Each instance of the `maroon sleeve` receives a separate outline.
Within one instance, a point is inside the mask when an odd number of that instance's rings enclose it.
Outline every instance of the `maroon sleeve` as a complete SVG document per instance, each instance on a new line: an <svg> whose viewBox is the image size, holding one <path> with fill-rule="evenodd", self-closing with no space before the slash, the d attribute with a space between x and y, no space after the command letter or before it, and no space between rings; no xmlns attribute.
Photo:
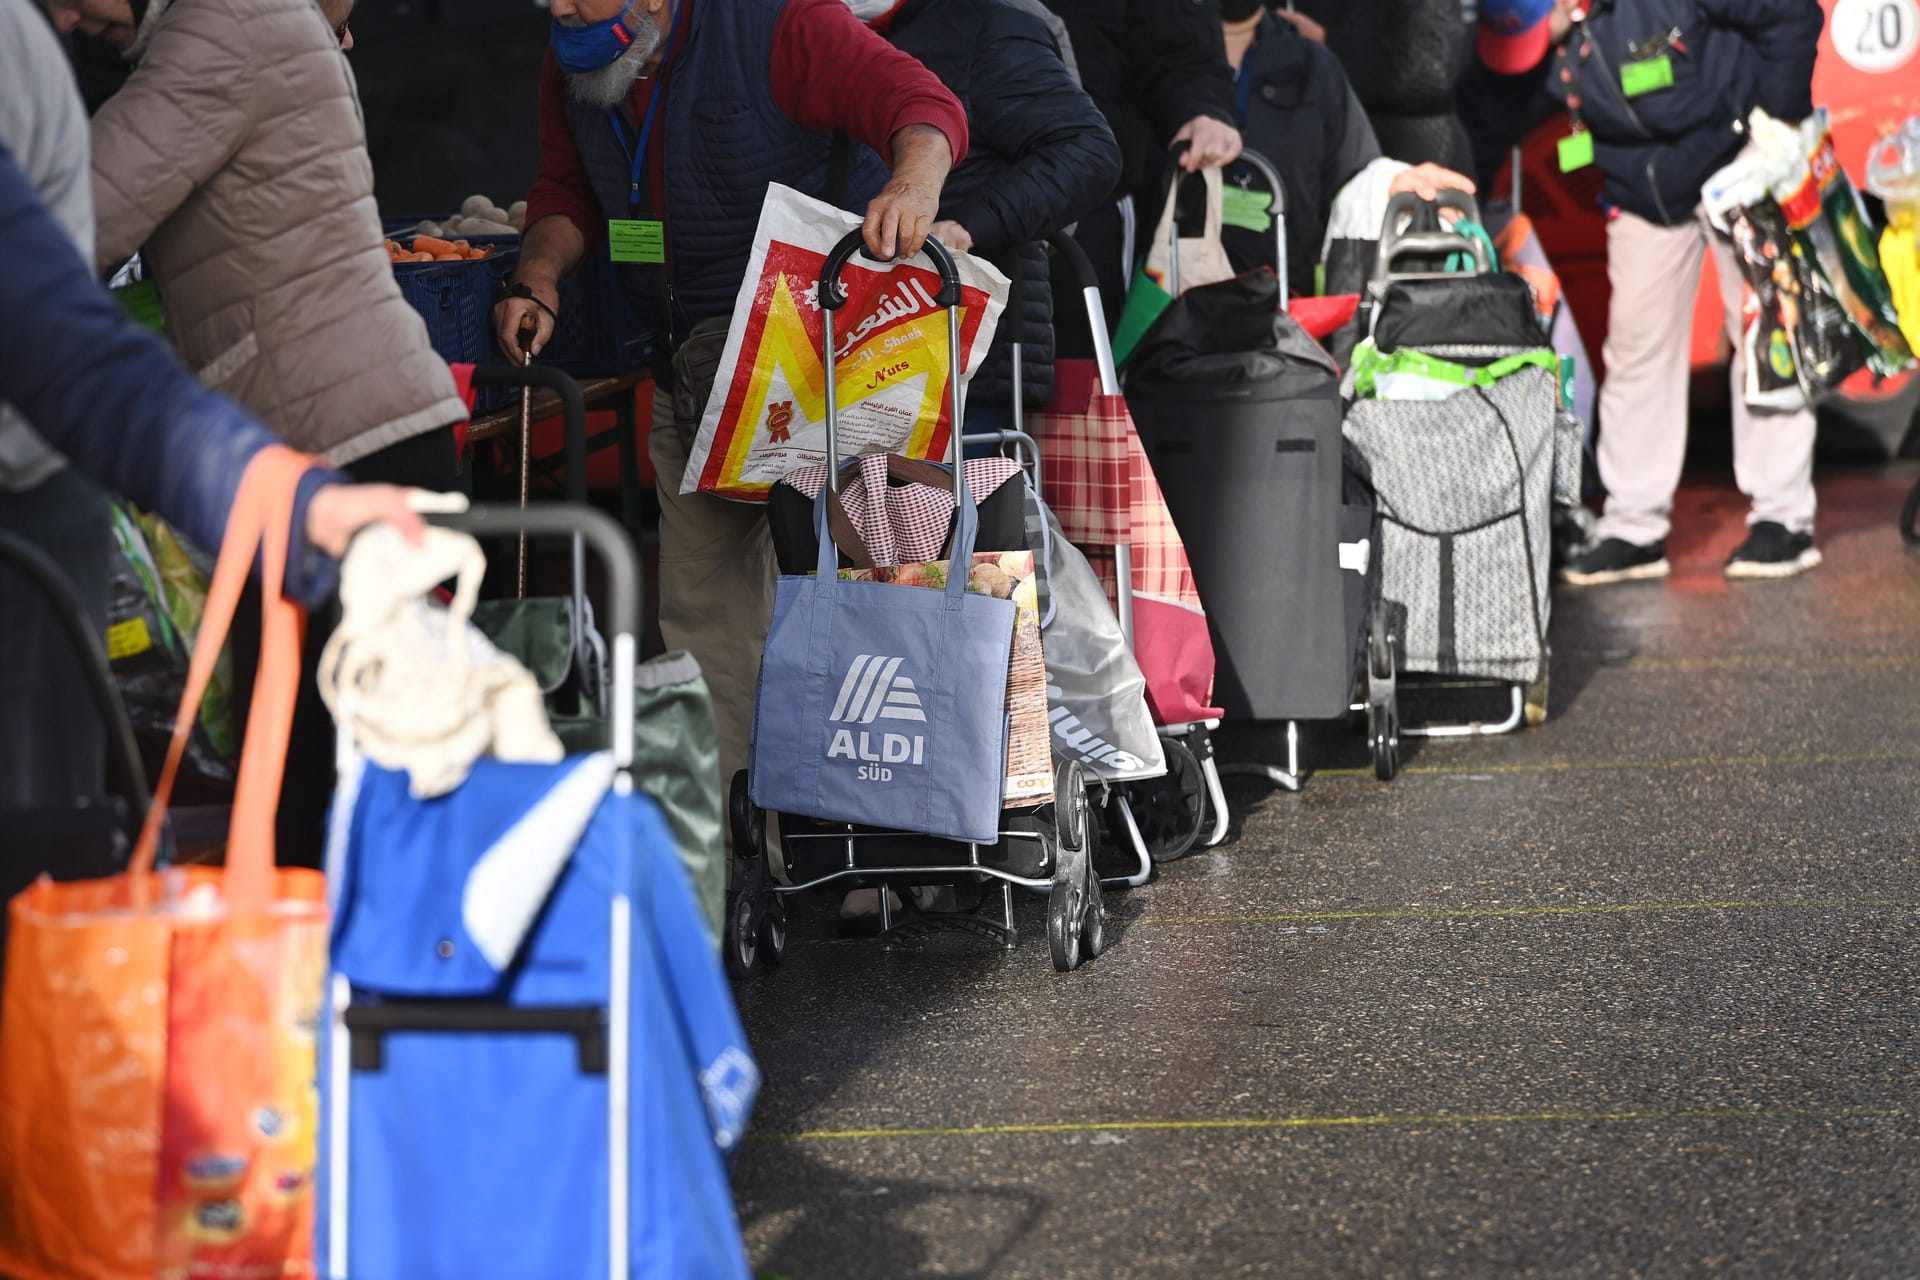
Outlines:
<svg viewBox="0 0 1920 1280"><path fill-rule="evenodd" d="M858 20L843 0L789 0L776 27L770 66L771 87L777 104L799 125L818 132L843 131L854 140L872 148L891 166L891 138L901 129L914 124L936 127L948 138L956 167L966 153L968 138L965 110L949 90L914 58L898 50Z"/></svg>
<svg viewBox="0 0 1920 1280"><path fill-rule="evenodd" d="M544 217L561 216L572 222L584 238L589 255L598 248L605 235L605 218L587 175L566 116L565 83L551 50L545 54L540 80L538 112L540 159L537 174L527 197L525 226L529 228Z"/></svg>

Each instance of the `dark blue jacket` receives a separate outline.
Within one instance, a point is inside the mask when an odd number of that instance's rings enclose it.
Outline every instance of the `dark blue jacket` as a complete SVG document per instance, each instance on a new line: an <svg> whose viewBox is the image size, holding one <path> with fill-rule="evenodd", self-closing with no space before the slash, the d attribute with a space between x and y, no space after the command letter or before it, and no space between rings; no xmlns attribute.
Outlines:
<svg viewBox="0 0 1920 1280"><path fill-rule="evenodd" d="M267 428L229 400L203 390L162 344L138 325L98 283L8 150L0 146L0 313L15 318L0 348L0 398L12 403L45 441L63 454L76 469L168 521L193 543L209 552L218 551L245 466L256 452L277 440ZM306 502L321 485L342 476L319 470L304 477L295 514L287 596L311 605L331 592L337 570L335 562L311 548L304 537Z"/></svg>
<svg viewBox="0 0 1920 1280"><path fill-rule="evenodd" d="M776 101L767 69L785 0L712 0L694 5L675 41L656 128L664 131L663 164L666 209L658 214L632 211L630 154L607 113L567 97L568 119L588 177L607 218L658 217L665 222L672 297L671 316L662 309L662 274L655 269L628 266L620 271L635 312L650 330L683 339L695 321L730 315L744 276L768 184L778 182L820 199L838 194L841 207L862 211L886 183L886 167L869 147L850 145L844 191L829 192L833 144L831 135L804 129ZM619 108L628 142L636 142L641 128L624 106Z"/></svg>
<svg viewBox="0 0 1920 1280"><path fill-rule="evenodd" d="M1050 32L1038 18L997 0L910 0L894 14L888 35L897 48L915 57L958 98L966 111L970 141L968 157L950 175L942 192L939 218L959 222L973 238L974 252L998 264L1019 286L968 392L1004 405L1012 402L1010 343L1022 343L1024 397L1028 404L1044 404L1052 388L1052 304L1047 258L1036 242L1078 220L1104 201L1120 177L1120 150L1097 105L1068 76Z"/></svg>
<svg viewBox="0 0 1920 1280"><path fill-rule="evenodd" d="M1746 144L1745 120L1756 105L1782 120L1796 123L1812 112L1811 77L1824 17L1819 0L1598 0L1588 21L1540 67L1521 77L1496 76L1476 61L1461 84L1459 98L1483 180L1498 166L1495 158L1541 115L1542 101L1564 104L1570 93L1580 96L1580 116L1594 136L1596 164L1605 180L1605 197L1617 206L1661 225L1677 225L1692 216L1703 182ZM1621 70L1633 46L1678 29L1685 51L1671 54L1674 86L1628 99L1621 86Z"/></svg>

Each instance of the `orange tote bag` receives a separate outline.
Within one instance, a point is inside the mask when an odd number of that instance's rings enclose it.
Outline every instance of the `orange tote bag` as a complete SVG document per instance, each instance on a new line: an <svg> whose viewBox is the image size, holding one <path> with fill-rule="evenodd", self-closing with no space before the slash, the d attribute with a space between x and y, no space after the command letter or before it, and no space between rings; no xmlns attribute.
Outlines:
<svg viewBox="0 0 1920 1280"><path fill-rule="evenodd" d="M317 871L275 869L273 826L298 680L303 616L282 594L296 484L312 460L275 446L251 461L229 522L162 776L128 871L110 879L58 884L44 879L13 900L0 1020L0 1274L16 1280L254 1280L311 1275L312 1174L317 1146L316 1037L328 935L323 880ZM241 585L263 548L263 641L224 869L153 867L165 810L198 705L236 609Z"/></svg>

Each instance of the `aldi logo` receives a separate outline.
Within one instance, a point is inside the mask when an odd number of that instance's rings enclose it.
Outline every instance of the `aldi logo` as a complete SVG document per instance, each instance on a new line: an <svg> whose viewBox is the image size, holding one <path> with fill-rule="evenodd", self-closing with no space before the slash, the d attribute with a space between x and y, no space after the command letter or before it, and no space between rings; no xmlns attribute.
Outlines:
<svg viewBox="0 0 1920 1280"><path fill-rule="evenodd" d="M829 719L837 723L871 724L880 719L908 720L924 723L926 718L916 687L910 677L898 674L904 658L879 655L860 655L853 659Z"/></svg>
<svg viewBox="0 0 1920 1280"><path fill-rule="evenodd" d="M843 681L828 720L834 724L866 726L886 721L926 724L927 716L913 679L900 673L903 657L861 654L854 658ZM860 762L857 776L863 781L892 782L894 764L924 765L926 739L924 734L840 728L835 731L826 758Z"/></svg>

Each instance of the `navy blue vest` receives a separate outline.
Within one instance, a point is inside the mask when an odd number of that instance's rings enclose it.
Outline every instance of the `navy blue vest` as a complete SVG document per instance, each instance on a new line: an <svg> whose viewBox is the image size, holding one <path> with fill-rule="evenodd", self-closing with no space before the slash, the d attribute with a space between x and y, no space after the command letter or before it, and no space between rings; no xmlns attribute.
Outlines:
<svg viewBox="0 0 1920 1280"><path fill-rule="evenodd" d="M774 181L827 200L832 136L803 129L784 112L774 98L769 73L775 30L787 0L697 0L674 55L651 147L664 146L665 221L674 314L663 312L663 283L657 269L626 265L619 271L638 318L657 335L683 337L695 321L730 314L744 275L767 186ZM607 218L650 216L630 213L631 161L606 111L583 105L568 95L569 124L591 183ZM855 143L849 147L843 206L861 212L887 181L887 169L873 150ZM622 107L628 140L637 140L640 126Z"/></svg>

